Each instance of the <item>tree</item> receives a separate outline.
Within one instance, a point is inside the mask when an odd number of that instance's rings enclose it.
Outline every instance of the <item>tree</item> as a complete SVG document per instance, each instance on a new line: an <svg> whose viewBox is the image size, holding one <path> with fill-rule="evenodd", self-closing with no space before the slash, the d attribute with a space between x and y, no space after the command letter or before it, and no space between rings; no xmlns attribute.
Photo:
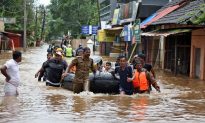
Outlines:
<svg viewBox="0 0 205 123"><path fill-rule="evenodd" d="M0 5L0 16L6 18L16 18L16 23L14 24L5 24L5 30L23 31L23 26L24 12L24 8L23 6L24 0L1 0ZM35 4L34 0L26 0L27 4L26 6L27 10L27 43L28 45L33 43L35 40L36 39L32 36L32 32L36 32L37 34L41 31L37 30L37 31L35 30L36 28L41 29L42 19L42 14L36 19L38 19L38 23L36 25L35 20L35 9L36 11L34 4ZM44 10L44 7L42 6L39 7Z"/></svg>
<svg viewBox="0 0 205 123"><path fill-rule="evenodd" d="M50 11L52 17L49 23L50 29L53 32L49 32L49 36L51 36L52 34L53 37L62 36L62 32L64 34L67 34L68 30L70 30L72 35L72 36L76 37L80 35L82 25L97 25L98 21L97 2L98 1L92 0L51 0L51 5L48 7ZM53 21L51 21L51 20L55 20Z"/></svg>

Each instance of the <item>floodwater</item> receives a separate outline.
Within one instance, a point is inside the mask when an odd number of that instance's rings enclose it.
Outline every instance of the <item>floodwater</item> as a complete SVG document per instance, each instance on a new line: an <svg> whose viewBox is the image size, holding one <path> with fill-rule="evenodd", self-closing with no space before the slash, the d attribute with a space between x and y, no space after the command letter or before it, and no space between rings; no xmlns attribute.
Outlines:
<svg viewBox="0 0 205 123"><path fill-rule="evenodd" d="M181 76L176 77L171 74L161 71L157 71L157 77L161 89L161 93L157 93L155 90L149 95L141 95L125 96L101 94L86 93L84 92L80 94L73 94L72 92L65 89L45 86L45 82L39 82L34 77L34 75L41 65L46 59L46 52L47 44L41 47L29 49L27 52L23 53L23 59L20 65L21 84L19 88L20 95L17 97L4 97L3 88L5 79L1 73L0 78L0 123L76 123L91 123L129 123L140 122L144 123L151 122L187 122L191 123L200 122L205 122L205 81L194 80L187 77ZM1 59L0 60L0 67L7 59Z"/></svg>

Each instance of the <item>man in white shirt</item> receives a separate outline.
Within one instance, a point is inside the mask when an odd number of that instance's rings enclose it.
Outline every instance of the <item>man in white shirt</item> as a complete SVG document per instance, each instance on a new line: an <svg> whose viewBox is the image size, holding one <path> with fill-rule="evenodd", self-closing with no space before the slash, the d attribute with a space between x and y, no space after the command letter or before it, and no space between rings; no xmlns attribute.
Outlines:
<svg viewBox="0 0 205 123"><path fill-rule="evenodd" d="M22 53L18 51L14 51L13 54L13 59L8 60L4 65L0 68L1 72L6 78L5 80L6 80L4 88L5 96L17 96L18 94L17 88L19 85L20 80L19 69L18 63L21 62L22 58Z"/></svg>

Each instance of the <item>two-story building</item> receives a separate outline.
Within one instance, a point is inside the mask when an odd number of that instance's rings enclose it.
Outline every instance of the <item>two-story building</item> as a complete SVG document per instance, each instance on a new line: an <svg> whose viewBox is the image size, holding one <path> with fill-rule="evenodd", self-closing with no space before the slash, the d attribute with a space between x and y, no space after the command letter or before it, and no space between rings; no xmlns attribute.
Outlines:
<svg viewBox="0 0 205 123"><path fill-rule="evenodd" d="M98 40L100 43L100 49L101 55L107 55L116 57L117 56L121 54L129 56L134 47L132 42L133 38L132 32L131 31L136 20L143 20L159 9L169 1L170 0L151 0L153 1L147 0L98 0L99 4L100 21L101 25L101 30L98 31Z"/></svg>

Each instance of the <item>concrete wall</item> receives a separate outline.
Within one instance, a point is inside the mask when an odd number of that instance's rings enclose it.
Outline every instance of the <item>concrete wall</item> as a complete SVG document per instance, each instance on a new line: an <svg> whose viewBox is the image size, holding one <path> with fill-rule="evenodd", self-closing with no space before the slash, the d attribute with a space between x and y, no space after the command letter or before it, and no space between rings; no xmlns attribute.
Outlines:
<svg viewBox="0 0 205 123"><path fill-rule="evenodd" d="M200 48L201 51L200 56L196 56L199 57L200 57L200 78L201 80L205 80L205 28L203 29L193 30L192 33L191 51L190 64L190 76L191 78L195 78L195 56L196 58L195 54L195 50L196 48Z"/></svg>
<svg viewBox="0 0 205 123"><path fill-rule="evenodd" d="M74 39L71 41L71 45L73 49L77 49L79 46L79 44L82 44L83 47L86 47L87 45L87 43L88 39Z"/></svg>

